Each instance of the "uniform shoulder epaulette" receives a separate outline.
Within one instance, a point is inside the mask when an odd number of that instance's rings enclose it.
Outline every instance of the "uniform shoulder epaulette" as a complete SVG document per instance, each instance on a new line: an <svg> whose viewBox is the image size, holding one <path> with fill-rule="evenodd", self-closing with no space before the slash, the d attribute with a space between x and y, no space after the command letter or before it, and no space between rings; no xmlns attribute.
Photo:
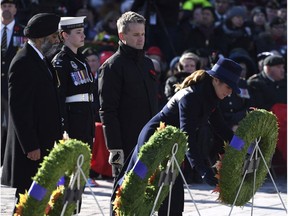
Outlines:
<svg viewBox="0 0 288 216"><path fill-rule="evenodd" d="M52 58L52 63L53 67L62 67L62 63L63 61L61 57L62 57L61 53L57 53L59 54L55 55L53 59Z"/></svg>
<svg viewBox="0 0 288 216"><path fill-rule="evenodd" d="M64 56L62 52L58 52L60 53L56 54L52 60L52 65L55 67L62 67L63 57Z"/></svg>

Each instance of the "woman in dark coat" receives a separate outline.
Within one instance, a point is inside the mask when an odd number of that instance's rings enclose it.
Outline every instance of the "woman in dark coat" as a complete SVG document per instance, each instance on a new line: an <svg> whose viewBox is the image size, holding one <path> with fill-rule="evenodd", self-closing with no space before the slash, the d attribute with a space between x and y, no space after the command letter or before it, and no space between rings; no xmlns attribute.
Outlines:
<svg viewBox="0 0 288 216"><path fill-rule="evenodd" d="M229 141L233 138L233 133L225 124L217 107L219 101L232 93L232 90L239 93L238 83L241 71L241 66L229 59L221 58L210 71L198 70L186 78L183 83L178 86L179 91L172 97L163 109L146 124L139 135L138 142L131 159L126 169L124 168L127 172L132 169L137 159L138 152L141 147L154 133L161 122L165 122L166 125L170 125L178 127L188 135L189 150L187 155L192 166L195 167L205 181L210 185L217 185L217 180L214 175L212 168L205 164L209 154L203 151L203 146L197 146L195 133L198 128L209 121L219 135L224 140ZM170 214L174 216L182 215L184 207L184 197L183 182L179 174L173 187ZM158 215L167 215L167 198L159 209Z"/></svg>

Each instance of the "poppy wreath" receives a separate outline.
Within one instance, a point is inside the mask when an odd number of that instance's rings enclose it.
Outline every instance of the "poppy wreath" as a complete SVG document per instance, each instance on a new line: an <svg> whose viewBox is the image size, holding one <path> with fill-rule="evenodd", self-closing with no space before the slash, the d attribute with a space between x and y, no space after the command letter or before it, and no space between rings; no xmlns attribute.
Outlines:
<svg viewBox="0 0 288 216"><path fill-rule="evenodd" d="M255 140L260 138L260 142L258 144L267 165L269 166L276 147L278 134L278 125L276 116L271 112L261 109L255 109L247 114L245 118L241 120L233 138L228 146L227 144L225 148L225 153L221 158L220 165L216 166L218 173L219 182L218 187L215 191L219 191L219 200L223 203L232 205L234 202L244 175L243 169L245 160L253 153L253 144ZM252 198L260 186L262 186L268 171L259 153L260 161L256 172L255 189L253 193L254 172L246 174L244 181L234 206L243 206Z"/></svg>
<svg viewBox="0 0 288 216"><path fill-rule="evenodd" d="M178 145L178 150L175 157L180 165L183 162L185 154L187 150L187 136L177 128L169 125L165 127L163 123L160 123L160 127L140 149L138 155L138 159L134 167L124 176L124 180L122 184L118 189L116 193L116 197L113 203L113 209L117 216L142 215L150 215L159 189L158 183L160 178L160 172L166 169L167 162L172 157L172 148L176 142ZM164 185L158 199L155 211L157 211L169 192L169 185ZM179 174L175 164L175 177Z"/></svg>
<svg viewBox="0 0 288 216"><path fill-rule="evenodd" d="M13 216L33 216L50 215L48 216L56 215L60 215L62 211L64 200L64 190L68 187L72 174L74 173L77 166L77 162L79 155L83 154L83 163L81 167L85 175L88 176L91 156L90 147L86 144L80 141L73 139L66 140L61 140L59 144L55 145L47 157L45 157L37 173L33 178L33 182L28 193L20 194L20 200L18 204L16 204L16 212ZM64 215L67 216L71 216L76 207L75 202L69 202ZM85 186L85 180L81 175L80 181L81 185L80 190ZM59 179L65 179L63 184L57 187L57 182L59 185Z"/></svg>

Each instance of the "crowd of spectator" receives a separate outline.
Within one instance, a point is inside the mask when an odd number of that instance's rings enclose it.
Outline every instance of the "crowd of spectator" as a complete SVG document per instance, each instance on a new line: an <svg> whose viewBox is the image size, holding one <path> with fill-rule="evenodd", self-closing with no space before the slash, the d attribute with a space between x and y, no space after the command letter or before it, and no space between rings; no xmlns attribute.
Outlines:
<svg viewBox="0 0 288 216"><path fill-rule="evenodd" d="M216 52L228 57L233 49L241 47L247 51L254 62L257 62L257 54L264 52L277 52L282 55L286 55L286 26L287 20L286 16L287 6L287 2L282 0L256 0L252 1L236 0L176 0L171 0L167 1L161 0L111 0L107 1L99 0L78 0L74 1L62 0L45 1L37 0L22 0L17 5L17 13L16 18L21 24L25 26L29 18L33 15L40 12L52 12L62 16L86 16L85 24L86 46L93 46L99 53L104 50L115 51L118 46L118 40L116 22L122 13L131 10L143 14L147 21L146 32L147 41L145 45L146 51L152 46L158 47L162 53L162 73L166 74L168 70L168 66L170 62L175 56L179 56L187 49L192 49L195 53L200 49L205 51L207 58L211 58L212 53Z"/></svg>

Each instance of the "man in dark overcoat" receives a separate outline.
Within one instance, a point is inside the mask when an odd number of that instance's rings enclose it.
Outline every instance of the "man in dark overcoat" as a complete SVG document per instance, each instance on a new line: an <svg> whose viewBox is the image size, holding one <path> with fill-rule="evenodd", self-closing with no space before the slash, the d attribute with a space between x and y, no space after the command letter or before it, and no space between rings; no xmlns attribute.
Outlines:
<svg viewBox="0 0 288 216"><path fill-rule="evenodd" d="M259 73L251 76L248 80L248 85L250 89L251 95L251 105L256 108L270 110L274 105L278 103L283 104L287 104L287 77L285 69L285 60L282 56L278 55L272 55L265 58L263 62L263 70Z"/></svg>
<svg viewBox="0 0 288 216"><path fill-rule="evenodd" d="M19 23L15 18L16 12L17 14L17 9L16 0L1 0L1 17L2 21L1 30L1 165L3 162L7 134L8 114L8 70L11 62L13 58L21 47L23 47L25 40L26 40L23 34L24 26ZM2 37L5 33L5 39Z"/></svg>
<svg viewBox="0 0 288 216"><path fill-rule="evenodd" d="M138 136L142 128L157 112L157 79L152 60L145 56L143 48L145 41L145 18L137 13L131 12L126 12L117 21L118 34L120 39L119 43L119 47L115 54L107 60L103 64L99 70L98 82L99 91L100 109L99 113L103 126L105 141L110 154L109 163L113 165L122 165L136 145Z"/></svg>
<svg viewBox="0 0 288 216"><path fill-rule="evenodd" d="M55 86L53 69L49 68L45 63L44 52L44 47L48 47L59 42L58 33L58 24L61 18L53 14L40 13L31 18L24 30L24 34L29 40L21 50L16 55L12 60L8 75L8 98L9 118L7 142L2 173L1 184L17 188L15 196L19 198L19 193L24 194L26 189L28 191L32 182L32 177L36 174L40 164L44 158L54 146L54 142L61 138L61 126L57 92Z"/></svg>

